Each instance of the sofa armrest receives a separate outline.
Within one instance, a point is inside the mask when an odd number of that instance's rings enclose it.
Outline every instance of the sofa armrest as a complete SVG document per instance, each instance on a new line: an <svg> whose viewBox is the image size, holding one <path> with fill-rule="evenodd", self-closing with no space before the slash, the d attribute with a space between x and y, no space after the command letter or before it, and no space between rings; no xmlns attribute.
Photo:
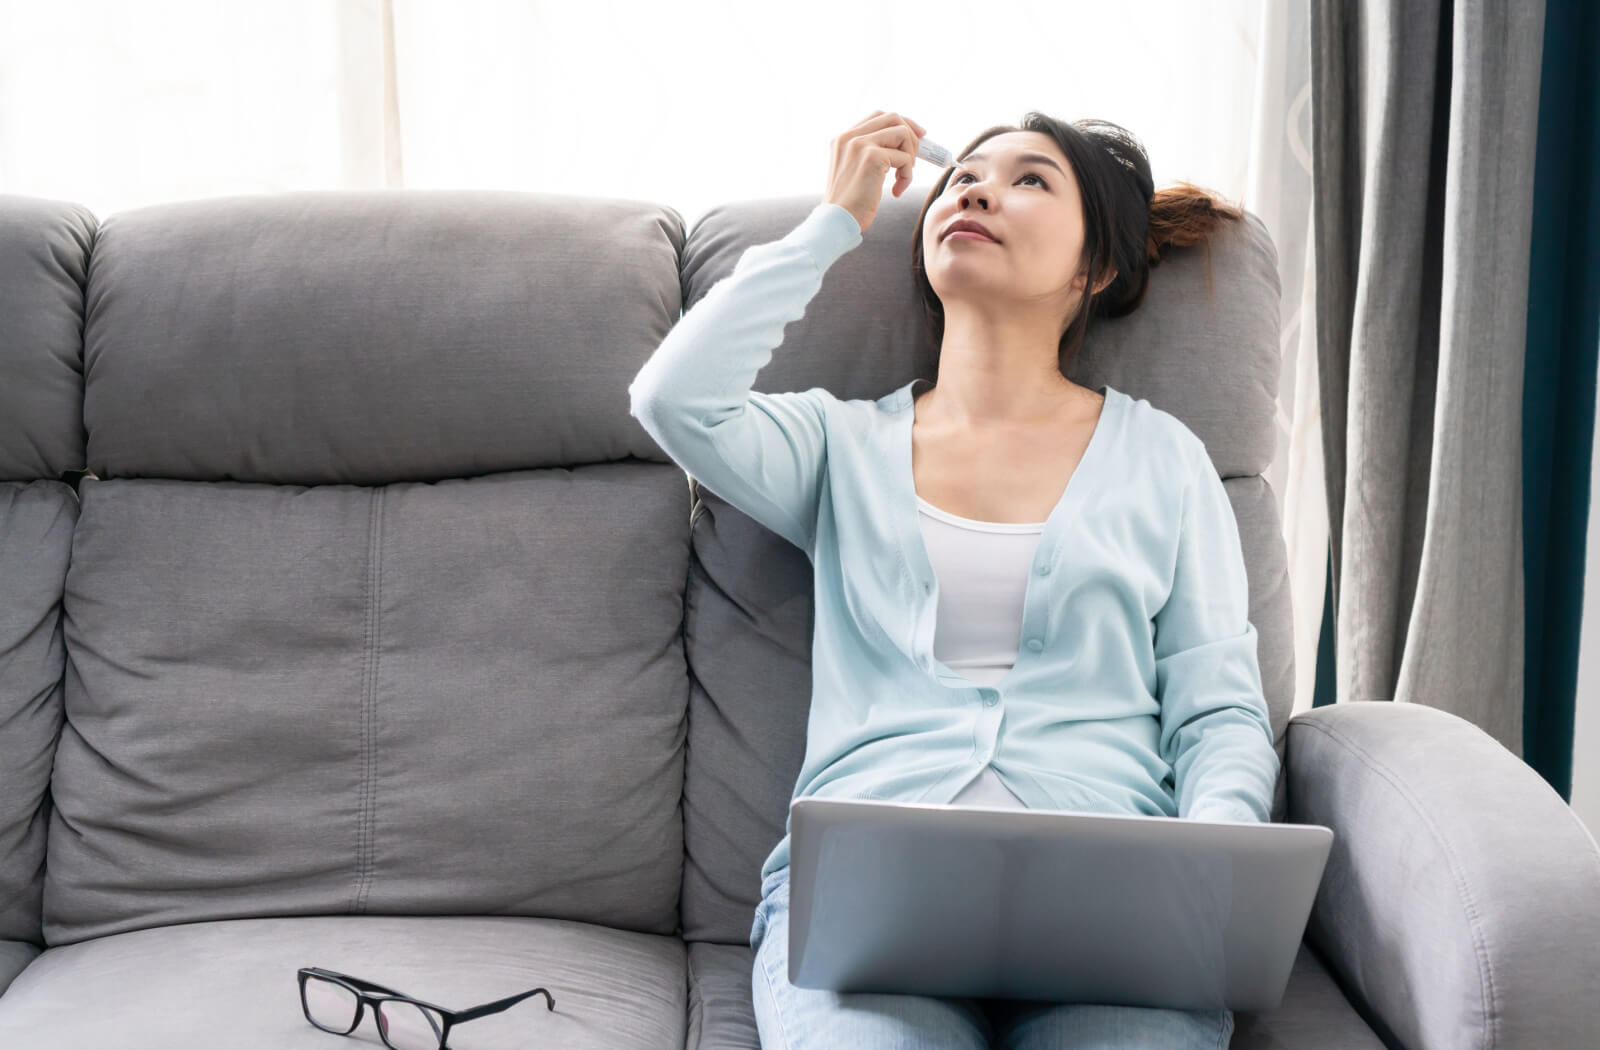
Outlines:
<svg viewBox="0 0 1600 1050"><path fill-rule="evenodd" d="M41 953L41 949L31 943L11 940L0 940L0 995L3 995L17 975Z"/></svg>
<svg viewBox="0 0 1600 1050"><path fill-rule="evenodd" d="M1385 1042L1412 1050L1590 1047L1600 1019L1600 848L1569 806L1533 769L1477 726L1443 710L1415 703L1356 701L1316 708L1290 719L1286 752L1288 820L1329 826L1336 835L1305 935Z"/></svg>

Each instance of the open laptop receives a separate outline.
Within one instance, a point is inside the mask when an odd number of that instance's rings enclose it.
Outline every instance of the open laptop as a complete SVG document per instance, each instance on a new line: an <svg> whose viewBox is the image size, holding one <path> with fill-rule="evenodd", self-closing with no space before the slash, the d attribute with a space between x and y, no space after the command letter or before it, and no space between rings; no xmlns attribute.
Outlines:
<svg viewBox="0 0 1600 1050"><path fill-rule="evenodd" d="M809 797L791 803L789 980L801 988L1044 1000L1191 1009L1272 1010L1280 1004L1334 838L1332 829L1321 825L1203 821L1166 817Z"/></svg>

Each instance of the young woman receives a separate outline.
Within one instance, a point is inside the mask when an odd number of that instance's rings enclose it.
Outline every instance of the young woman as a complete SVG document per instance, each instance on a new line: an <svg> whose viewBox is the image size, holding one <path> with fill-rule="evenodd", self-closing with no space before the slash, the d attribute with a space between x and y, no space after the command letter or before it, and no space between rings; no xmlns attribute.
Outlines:
<svg viewBox="0 0 1600 1050"><path fill-rule="evenodd" d="M874 401L840 401L822 388L773 395L752 391L753 381L838 258L859 244L877 213L885 174L896 169L895 196L909 185L922 125L879 110L836 138L825 198L786 238L754 247L681 319L629 388L633 415L696 480L806 551L815 566L816 629L807 753L793 794L1266 821L1280 767L1260 681L1242 552L1231 505L1201 440L1173 416L1108 385L1087 389L1065 377L1092 318L1135 310L1166 245L1195 243L1242 212L1187 184L1155 192L1143 147L1121 127L1093 120L1068 124L1031 112L1020 127L992 127L964 149L926 200L912 244L913 272L939 352L936 384L919 378ZM822 1047L1211 1049L1228 1045L1235 1023L1231 1011L833 992L799 988L788 982L788 830L766 861L750 935L754 1013L765 1050Z"/></svg>

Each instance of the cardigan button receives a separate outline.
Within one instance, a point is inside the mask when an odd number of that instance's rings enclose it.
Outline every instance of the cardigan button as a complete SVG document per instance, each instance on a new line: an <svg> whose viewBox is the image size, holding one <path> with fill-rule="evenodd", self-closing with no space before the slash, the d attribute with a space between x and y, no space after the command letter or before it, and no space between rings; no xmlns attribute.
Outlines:
<svg viewBox="0 0 1600 1050"><path fill-rule="evenodd" d="M1037 652L1042 650L1043 646L1043 641L1038 638L1033 638L1028 640L1027 644L1030 650Z"/></svg>
<svg viewBox="0 0 1600 1050"><path fill-rule="evenodd" d="M1046 563L1039 566L1038 571L1040 575L1047 575L1051 572L1051 568L1050 564Z"/></svg>

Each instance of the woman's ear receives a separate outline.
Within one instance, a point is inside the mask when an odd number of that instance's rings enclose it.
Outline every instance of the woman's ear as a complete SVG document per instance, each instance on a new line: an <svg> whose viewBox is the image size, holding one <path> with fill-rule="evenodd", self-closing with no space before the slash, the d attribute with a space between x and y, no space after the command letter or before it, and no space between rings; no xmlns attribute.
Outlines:
<svg viewBox="0 0 1600 1050"><path fill-rule="evenodd" d="M1115 267L1105 265L1104 275L1095 285L1090 295L1097 295L1116 279L1117 273ZM1088 284L1088 275L1087 262L1079 270L1071 283L1072 287L1081 290Z"/></svg>
<svg viewBox="0 0 1600 1050"><path fill-rule="evenodd" d="M1106 274L1095 286L1091 294L1098 294L1116 278L1117 274L1116 269L1109 269ZM1087 283L1087 269L1081 269L1072 282L1072 287L1082 289Z"/></svg>

